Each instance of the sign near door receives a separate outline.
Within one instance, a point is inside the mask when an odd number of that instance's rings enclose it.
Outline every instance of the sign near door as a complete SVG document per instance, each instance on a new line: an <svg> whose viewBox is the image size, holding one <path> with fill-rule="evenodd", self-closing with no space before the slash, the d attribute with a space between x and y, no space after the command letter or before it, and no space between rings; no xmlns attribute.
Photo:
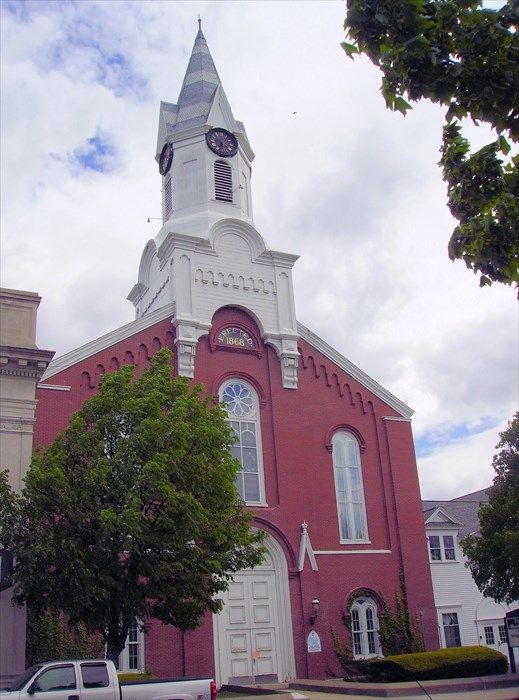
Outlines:
<svg viewBox="0 0 519 700"><path fill-rule="evenodd" d="M319 636L313 629L309 634L307 640L307 649L308 653L322 652L321 641Z"/></svg>

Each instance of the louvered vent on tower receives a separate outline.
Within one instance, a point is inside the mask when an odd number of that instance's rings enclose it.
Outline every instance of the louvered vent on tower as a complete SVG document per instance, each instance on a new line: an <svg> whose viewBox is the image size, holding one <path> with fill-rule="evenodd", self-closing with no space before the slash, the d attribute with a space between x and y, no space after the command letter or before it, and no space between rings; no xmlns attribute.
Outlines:
<svg viewBox="0 0 519 700"><path fill-rule="evenodd" d="M173 207L172 204L172 185L171 176L172 175L168 174L164 183L164 208L163 206L164 215L163 216L164 222L168 220L171 215Z"/></svg>
<svg viewBox="0 0 519 700"><path fill-rule="evenodd" d="M214 164L215 192L215 199L218 200L233 203L232 174L232 169L229 164L221 161L216 161Z"/></svg>

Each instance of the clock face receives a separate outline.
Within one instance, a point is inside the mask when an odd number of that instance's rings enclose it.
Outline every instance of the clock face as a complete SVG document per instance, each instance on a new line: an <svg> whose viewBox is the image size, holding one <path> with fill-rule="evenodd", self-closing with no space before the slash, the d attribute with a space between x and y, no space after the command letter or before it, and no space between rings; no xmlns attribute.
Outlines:
<svg viewBox="0 0 519 700"><path fill-rule="evenodd" d="M206 143L212 151L218 155L225 157L229 157L233 156L237 153L238 143L234 135L228 131L222 128L215 128L206 133Z"/></svg>
<svg viewBox="0 0 519 700"><path fill-rule="evenodd" d="M166 143L163 148L159 160L159 171L162 176L166 175L169 170L170 169L173 157L173 148L170 143Z"/></svg>
<svg viewBox="0 0 519 700"><path fill-rule="evenodd" d="M256 344L254 340L247 332L240 328L234 327L227 327L218 333L217 341L218 345L228 347L247 349L256 349Z"/></svg>

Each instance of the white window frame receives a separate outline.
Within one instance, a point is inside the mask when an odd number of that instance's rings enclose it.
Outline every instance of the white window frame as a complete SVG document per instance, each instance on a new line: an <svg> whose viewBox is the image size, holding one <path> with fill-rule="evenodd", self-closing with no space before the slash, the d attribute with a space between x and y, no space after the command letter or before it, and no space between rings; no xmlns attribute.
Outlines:
<svg viewBox="0 0 519 700"><path fill-rule="evenodd" d="M485 642L485 646L496 646L497 642L493 623L488 625L484 625L483 627Z"/></svg>
<svg viewBox="0 0 519 700"><path fill-rule="evenodd" d="M369 543L368 526L366 509L365 494L363 482L362 465L360 455L360 447L357 439L351 432L344 430L340 430L335 432L332 438L332 458L334 477L340 544L365 543ZM350 538L345 537L342 528L342 522L341 513L345 512L346 517L349 522L352 534L355 534L354 503L352 496L352 491L349 476L347 472L350 467L358 467L359 489L363 501L359 502L364 528L363 536L359 538L354 537ZM353 444L356 453L357 465L342 465L338 466L336 462L336 445L339 441ZM338 479L338 473L339 469L344 469L344 479L347 485L346 502L343 503L340 499L340 493ZM346 444L343 450L347 450Z"/></svg>
<svg viewBox="0 0 519 700"><path fill-rule="evenodd" d="M134 624L130 629L125 644L125 646L119 657L119 666L118 671L122 673L141 673L145 671L145 654L144 637L145 635L143 627L141 623L136 620ZM130 649L133 645L138 647L138 659L139 663L137 668L130 668ZM135 633L135 639L132 638Z"/></svg>
<svg viewBox="0 0 519 700"><path fill-rule="evenodd" d="M364 659L378 657L382 656L382 652L379 635L379 629L378 610L377 605L373 598L369 597L360 597L352 602L350 609L351 619L352 652L355 659ZM371 610L372 616L372 626L370 627L368 623L368 610ZM357 621L359 624L357 628Z"/></svg>
<svg viewBox="0 0 519 700"><path fill-rule="evenodd" d="M457 532L427 531L427 538L429 560L431 564L452 563L459 563L457 543ZM435 537L439 538L439 547L434 549L440 549L440 559L433 559L431 549L431 537ZM447 548L445 544L445 537L452 537L454 553L454 559L447 559L445 554Z"/></svg>
<svg viewBox="0 0 519 700"><path fill-rule="evenodd" d="M219 392L219 401L225 405L223 397L226 388L234 384L238 384L243 386L249 391L253 401L253 406L249 413L243 416L233 415L228 412L228 418L229 422L234 421L250 423L255 423L256 449L258 472L259 494L259 500L255 501L247 500L244 501L245 505L258 506L266 506L263 459L259 400L257 392L251 384L241 378L229 378L221 386ZM237 476L237 481L244 472L243 469L238 471Z"/></svg>
<svg viewBox="0 0 519 700"><path fill-rule="evenodd" d="M438 624L440 634L441 648L448 648L446 643L445 632L443 621L443 614L457 614L457 623L460 640L460 646L464 645L463 625L462 610L460 606L446 606L437 608Z"/></svg>

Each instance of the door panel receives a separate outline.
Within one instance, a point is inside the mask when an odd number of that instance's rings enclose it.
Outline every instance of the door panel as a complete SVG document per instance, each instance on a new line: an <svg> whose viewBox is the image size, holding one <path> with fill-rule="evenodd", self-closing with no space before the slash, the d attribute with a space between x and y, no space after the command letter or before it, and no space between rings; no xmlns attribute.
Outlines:
<svg viewBox="0 0 519 700"><path fill-rule="evenodd" d="M225 607L219 623L224 623L225 627L223 638L225 659L223 659L223 668L227 670L229 682L246 683L256 680L277 680L277 667L276 646L277 634L276 623L275 572L248 572L237 575L224 598Z"/></svg>
<svg viewBox="0 0 519 700"><path fill-rule="evenodd" d="M276 674L276 659L275 636L272 630L266 630L264 631L253 631L253 641L256 650L259 654L256 660L255 676L272 676Z"/></svg>

